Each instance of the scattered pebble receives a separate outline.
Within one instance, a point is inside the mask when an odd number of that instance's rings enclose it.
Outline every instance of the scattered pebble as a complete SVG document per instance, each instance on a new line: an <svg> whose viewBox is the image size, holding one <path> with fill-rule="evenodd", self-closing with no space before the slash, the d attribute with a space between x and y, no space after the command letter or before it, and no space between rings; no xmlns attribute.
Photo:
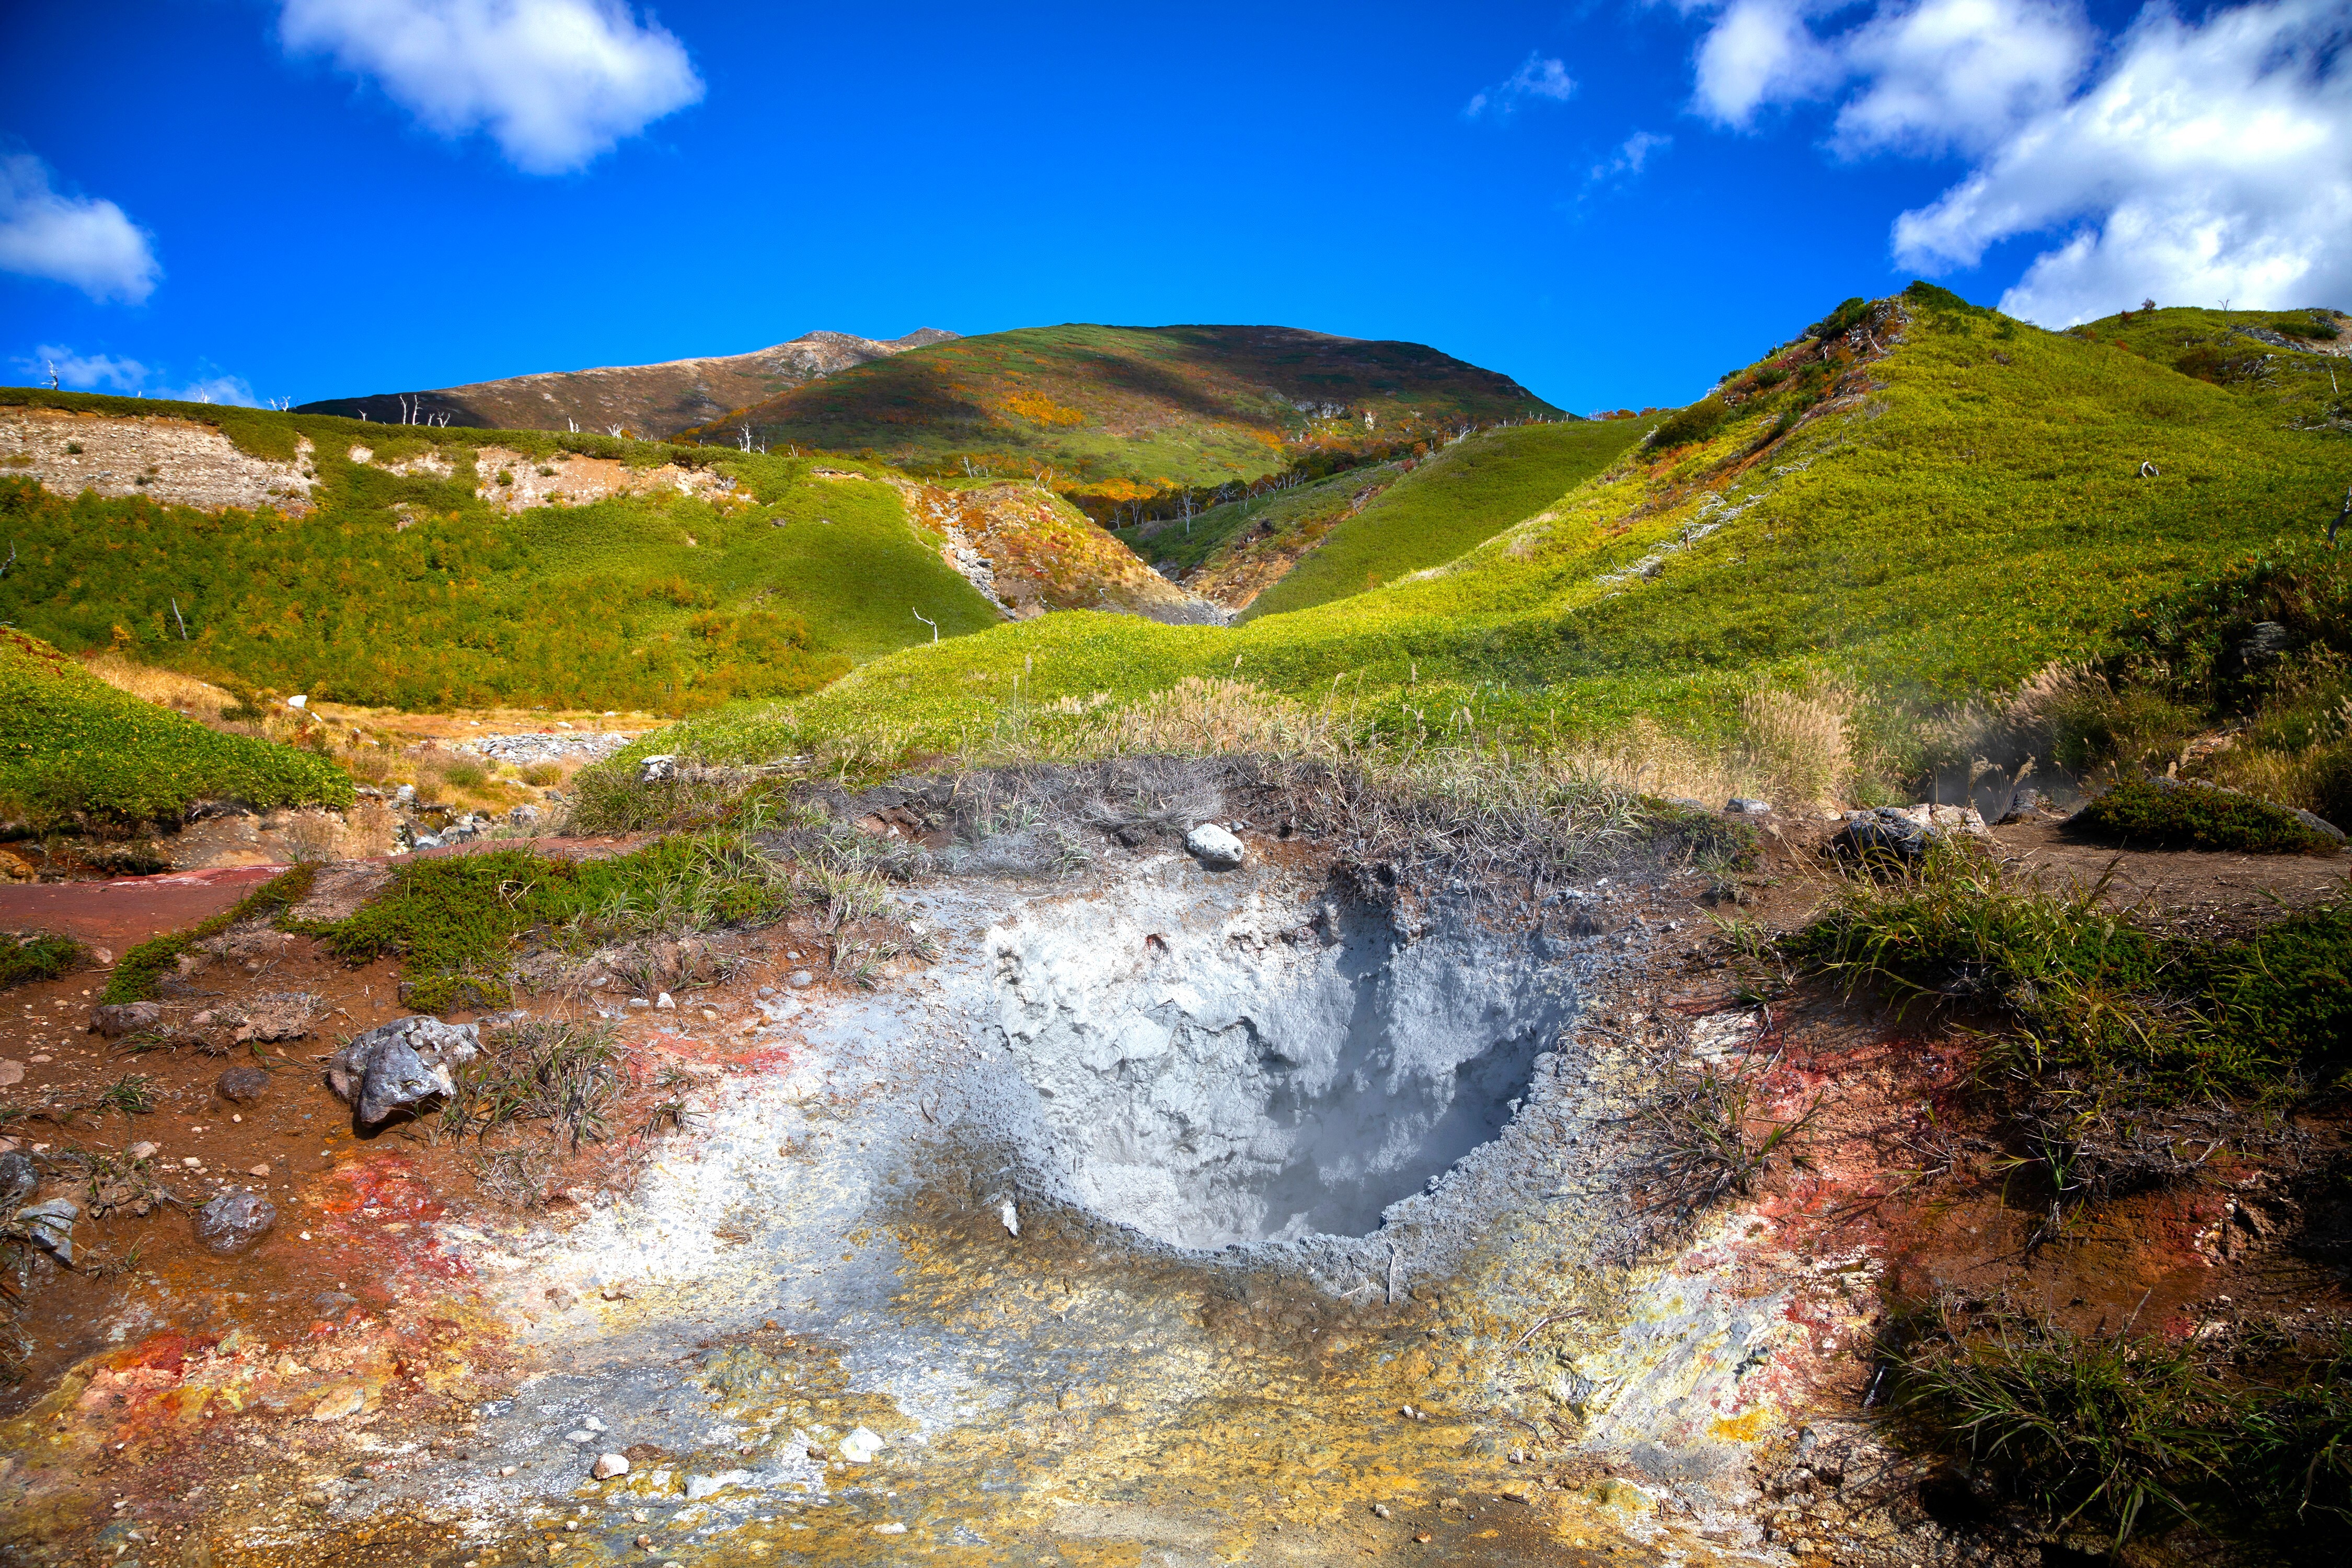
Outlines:
<svg viewBox="0 0 2352 1568"><path fill-rule="evenodd" d="M593 1468L593 1473L596 1479L606 1479L629 1473L630 1462L624 1454L607 1453L599 1457Z"/></svg>
<svg viewBox="0 0 2352 1568"><path fill-rule="evenodd" d="M789 987L796 989L803 988L813 984L814 977L810 971L803 969L794 971L788 976L786 984Z"/></svg>
<svg viewBox="0 0 2352 1568"><path fill-rule="evenodd" d="M675 1010L677 1005L670 993L663 992L658 994L653 1005L656 1010Z"/></svg>

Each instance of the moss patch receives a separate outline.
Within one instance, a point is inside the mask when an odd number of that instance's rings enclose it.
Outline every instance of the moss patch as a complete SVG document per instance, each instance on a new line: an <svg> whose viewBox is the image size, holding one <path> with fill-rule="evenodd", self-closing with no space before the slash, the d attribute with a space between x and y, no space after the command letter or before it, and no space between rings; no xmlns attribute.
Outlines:
<svg viewBox="0 0 2352 1568"><path fill-rule="evenodd" d="M2258 854L2336 854L2343 847L2336 840L2305 825L2290 811L2240 793L2208 786L2175 784L2168 788L2151 781L2131 780L2116 785L2078 812L2069 822L2069 830L2138 847L2231 851Z"/></svg>

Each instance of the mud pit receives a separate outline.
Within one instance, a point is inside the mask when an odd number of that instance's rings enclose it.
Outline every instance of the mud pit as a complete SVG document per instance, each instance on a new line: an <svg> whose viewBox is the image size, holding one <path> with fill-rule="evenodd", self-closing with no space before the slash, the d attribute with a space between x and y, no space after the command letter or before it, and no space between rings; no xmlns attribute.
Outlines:
<svg viewBox="0 0 2352 1568"><path fill-rule="evenodd" d="M185 1214L88 1223L76 1237L121 1269L28 1279L34 1373L0 1407L0 1561L335 1564L1052 1563L1056 1564L1769 1563L1913 1563L1991 1561L1920 1510L1917 1473L1874 1447L1860 1408L1880 1273L1917 1238L1910 1150L1963 1070L1952 1052L1839 1005L1768 1023L1692 943L1704 879L1602 878L1353 903L1335 895L1329 853L1253 834L1247 868L1214 874L1166 849L1102 847L1090 870L1055 880L935 876L893 892L895 931L937 943L937 961L893 960L870 992L825 969L808 918L742 938L743 973L656 1014L613 989L530 999L534 1013L609 1020L641 1086L683 1080L689 1125L568 1156L544 1213L498 1208L467 1174L470 1150L405 1130L321 1131L335 1105L296 1072L237 1130L202 1107L217 1059L142 1057L187 1111L74 1132L100 1148L150 1136L215 1172L244 1169L244 1132L299 1154L271 1180L278 1226L236 1259L192 1246ZM1804 1158L1685 1235L1658 1229L1638 1110L1664 1060L1755 1063L1760 1116L1785 1119L1828 1100ZM5 1055L102 1081L122 1068L77 1031L85 975L11 994ZM373 1023L394 976L341 968L294 938L266 975L199 975L206 988L314 989ZM2011 1216L1990 1191L1937 1245L1974 1259ZM2186 1258L2179 1310L2234 1281Z"/></svg>
<svg viewBox="0 0 2352 1568"><path fill-rule="evenodd" d="M1092 1213L1176 1247L1202 1249L1322 1234L1358 1237L1377 1229L1389 1205L1419 1191L1501 1130L1526 1092L1537 1056L1549 1047L1575 1009L1571 982L1533 954L1461 919L1406 946L1385 919L1328 902L1294 924L1299 910L1265 910L1278 931L1204 923L1189 889L1163 885L1122 897L1035 912L992 931L998 998L989 1026L1037 1098L1059 1163L1066 1157L1075 1201Z"/></svg>

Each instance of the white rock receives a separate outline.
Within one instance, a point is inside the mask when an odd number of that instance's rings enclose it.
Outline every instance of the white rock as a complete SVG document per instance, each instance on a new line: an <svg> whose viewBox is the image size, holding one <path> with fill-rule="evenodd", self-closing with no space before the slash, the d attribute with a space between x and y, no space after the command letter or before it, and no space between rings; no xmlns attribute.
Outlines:
<svg viewBox="0 0 2352 1568"><path fill-rule="evenodd" d="M628 1473L630 1467L629 1461L625 1456L615 1453L608 1453L601 1456L593 1466L593 1474L596 1479L605 1479Z"/></svg>
<svg viewBox="0 0 2352 1568"><path fill-rule="evenodd" d="M901 1534L907 1531L908 1527L902 1521L892 1521L875 1525L873 1529L875 1533L890 1534Z"/></svg>
<svg viewBox="0 0 2352 1568"><path fill-rule="evenodd" d="M750 1472L740 1469L732 1469L713 1475L691 1475L687 1478L687 1494L689 1501L697 1501L729 1487L744 1483L751 1479Z"/></svg>
<svg viewBox="0 0 2352 1568"><path fill-rule="evenodd" d="M1228 868L1241 866L1244 858L1244 848L1241 840L1224 827L1214 823L1204 823L1194 827L1187 837L1186 847L1205 864L1213 867Z"/></svg>
<svg viewBox="0 0 2352 1568"><path fill-rule="evenodd" d="M1020 1233L1019 1219L1016 1207L1012 1201L1008 1200L1002 1204L1000 1211L1000 1219L1010 1235L1017 1237Z"/></svg>
<svg viewBox="0 0 2352 1568"><path fill-rule="evenodd" d="M134 1161L152 1158L158 1152L159 1147L155 1142L143 1141L133 1144L125 1151L127 1157Z"/></svg>
<svg viewBox="0 0 2352 1568"><path fill-rule="evenodd" d="M675 1010L677 1005L672 995L667 992L662 992L656 997L654 1005L656 1010Z"/></svg>
<svg viewBox="0 0 2352 1568"><path fill-rule="evenodd" d="M849 1463L863 1465L871 1463L876 1455L886 1446L883 1438L861 1425L841 1441L838 1448L842 1458Z"/></svg>

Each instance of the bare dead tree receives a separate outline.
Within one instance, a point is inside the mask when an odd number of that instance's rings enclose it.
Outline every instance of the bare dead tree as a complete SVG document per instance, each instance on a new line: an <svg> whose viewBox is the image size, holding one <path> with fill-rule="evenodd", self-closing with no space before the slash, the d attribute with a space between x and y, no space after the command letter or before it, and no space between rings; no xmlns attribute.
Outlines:
<svg viewBox="0 0 2352 1568"><path fill-rule="evenodd" d="M47 384L51 390L58 390L60 385L59 377L54 360L47 361L48 378Z"/></svg>
<svg viewBox="0 0 2352 1568"><path fill-rule="evenodd" d="M607 434L616 438L621 437L625 435L625 427L623 424L615 424L607 426Z"/></svg>
<svg viewBox="0 0 2352 1568"><path fill-rule="evenodd" d="M0 563L0 577L5 577L17 561L17 550L12 539L7 560Z"/></svg>
<svg viewBox="0 0 2352 1568"><path fill-rule="evenodd" d="M915 618L930 627L932 634L932 640L935 645L940 639L940 630L937 623L926 616L917 608L912 611Z"/></svg>
<svg viewBox="0 0 2352 1568"><path fill-rule="evenodd" d="M752 431L751 424L747 421L739 426L739 444L741 450L748 453L752 450Z"/></svg>
<svg viewBox="0 0 2352 1568"><path fill-rule="evenodd" d="M184 641L190 640L184 619L176 602L174 595L171 600L171 605Z"/></svg>

